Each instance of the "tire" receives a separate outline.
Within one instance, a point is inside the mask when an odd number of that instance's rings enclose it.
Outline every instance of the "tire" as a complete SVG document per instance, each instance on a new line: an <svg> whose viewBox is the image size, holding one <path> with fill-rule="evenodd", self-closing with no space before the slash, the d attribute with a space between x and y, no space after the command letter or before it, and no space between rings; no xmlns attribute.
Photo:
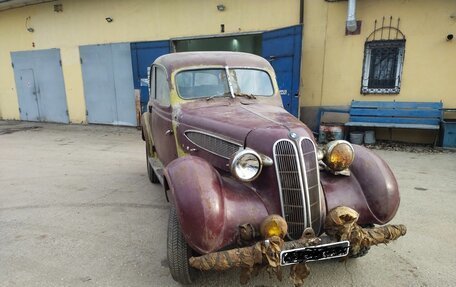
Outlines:
<svg viewBox="0 0 456 287"><path fill-rule="evenodd" d="M175 207L171 205L169 216L168 226L167 249L167 256L169 267L170 272L174 280L178 282L183 285L187 285L192 283L196 277L196 270L190 267L188 260L192 255L192 249L188 245L185 240L182 234Z"/></svg>
<svg viewBox="0 0 456 287"><path fill-rule="evenodd" d="M152 167L149 162L148 157L149 159L148 146L147 141L146 143L146 163L148 176L151 183L155 184L160 183L160 182Z"/></svg>

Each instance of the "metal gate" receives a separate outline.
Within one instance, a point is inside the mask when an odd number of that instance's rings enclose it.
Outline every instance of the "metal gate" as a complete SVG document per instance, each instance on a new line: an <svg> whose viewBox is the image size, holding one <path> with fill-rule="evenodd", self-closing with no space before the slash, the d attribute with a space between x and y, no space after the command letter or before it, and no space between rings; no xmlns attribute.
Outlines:
<svg viewBox="0 0 456 287"><path fill-rule="evenodd" d="M302 25L298 25L265 32L263 33L262 50L262 56L268 60L275 70L280 91L285 109L298 118L299 112L299 90L300 72L301 58L302 36Z"/></svg>
<svg viewBox="0 0 456 287"><path fill-rule="evenodd" d="M131 56L130 47L130 43L121 43L117 44L111 44L80 46L80 52L86 108L87 119L88 123L106 124L136 126L136 113L133 82Z"/></svg>
<svg viewBox="0 0 456 287"><path fill-rule="evenodd" d="M146 108L149 99L148 82L148 69L153 62L159 57L165 54L170 53L170 41L155 41L153 42L143 42L131 43L131 55L133 68L134 88L140 90L140 99L142 112L144 112Z"/></svg>
<svg viewBox="0 0 456 287"><path fill-rule="evenodd" d="M69 122L64 82L61 65L60 50L58 49L16 52L11 52L12 64L13 66L19 103L20 119L28 121L37 121L67 123Z"/></svg>

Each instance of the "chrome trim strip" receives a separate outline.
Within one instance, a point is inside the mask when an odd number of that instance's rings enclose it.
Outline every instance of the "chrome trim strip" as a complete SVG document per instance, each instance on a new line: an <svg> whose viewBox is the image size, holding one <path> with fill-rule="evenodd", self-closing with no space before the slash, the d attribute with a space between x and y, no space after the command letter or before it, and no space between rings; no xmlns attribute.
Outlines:
<svg viewBox="0 0 456 287"><path fill-rule="evenodd" d="M237 146L238 146L240 150L243 146L242 145L231 140L228 140L219 136L209 133L197 130L190 129L186 130L183 133L187 140L189 141L196 146L197 146L202 149L217 156L219 156L229 160L230 158L210 150L196 143L190 139L187 135L187 133L191 133L191 132L200 134L215 138L226 142Z"/></svg>
<svg viewBox="0 0 456 287"><path fill-rule="evenodd" d="M235 98L233 86L231 79L229 68L228 66L225 66L226 77L228 81L229 89L231 96L234 99Z"/></svg>
<svg viewBox="0 0 456 287"><path fill-rule="evenodd" d="M318 166L317 150L315 144L310 138L306 137L301 137L299 140L298 145L300 153L301 164L304 170L305 186L307 206L310 224L306 227L312 227L312 222L311 211L309 193L309 189L307 176L307 172L305 163L304 158L304 153L302 149L302 143L304 140L308 140L312 145L314 150L315 160L315 168L318 169L319 165ZM319 206L321 202L320 189L320 175L319 170L315 173L317 174L318 194L318 200ZM316 231L314 232L318 232L320 231Z"/></svg>
<svg viewBox="0 0 456 287"><path fill-rule="evenodd" d="M299 153L300 164L303 170L302 174L304 181L303 187L305 192L305 203L307 211L307 215L309 219L309 222L306 222L306 227L310 227L310 226L312 222L310 206L309 189L307 176L307 172L304 159L302 147L302 142L305 138L300 138L297 142Z"/></svg>
<svg viewBox="0 0 456 287"><path fill-rule="evenodd" d="M305 197L303 187L304 187L303 182L301 166L297 148L296 143L288 139L280 139L275 142L273 146L273 154L278 185L281 204L282 215L288 223L287 219L285 215L284 204L282 184L281 179L279 165L278 167L279 162L277 159L277 154L276 149L277 145L281 142L289 142L293 148L296 161L297 170L302 199L304 200ZM305 204L306 203L302 202L303 210L303 221L304 226L308 226L306 212L305 208ZM291 238L288 233L287 235L290 239L294 239Z"/></svg>
<svg viewBox="0 0 456 287"><path fill-rule="evenodd" d="M283 140L278 140L274 143L273 148L273 154L275 166L276 176L278 184L280 200L281 205L281 209L282 217L286 220L285 216L284 207L283 197L282 190L282 185L279 173L279 169L278 164L276 153L276 147L279 142Z"/></svg>

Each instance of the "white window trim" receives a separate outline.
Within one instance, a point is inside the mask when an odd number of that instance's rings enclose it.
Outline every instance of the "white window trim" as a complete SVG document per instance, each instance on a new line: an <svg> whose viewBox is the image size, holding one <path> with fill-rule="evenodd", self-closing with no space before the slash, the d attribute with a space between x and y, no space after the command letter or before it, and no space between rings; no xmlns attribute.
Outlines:
<svg viewBox="0 0 456 287"><path fill-rule="evenodd" d="M394 88L368 88L369 80L370 69L371 59L371 55L372 47L365 47L365 56L363 65L363 72L364 70L362 81L361 94L400 94L402 73L404 60L405 47L399 47L398 55L397 60L397 66L395 76L396 79Z"/></svg>

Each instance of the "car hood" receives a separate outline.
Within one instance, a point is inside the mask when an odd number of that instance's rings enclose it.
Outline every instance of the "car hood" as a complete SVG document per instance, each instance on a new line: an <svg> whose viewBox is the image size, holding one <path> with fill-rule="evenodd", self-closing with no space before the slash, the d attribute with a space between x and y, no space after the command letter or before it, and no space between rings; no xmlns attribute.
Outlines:
<svg viewBox="0 0 456 287"><path fill-rule="evenodd" d="M210 133L243 145L249 133L254 130L261 130L276 131L282 137L290 132L295 132L299 135L309 137L313 139L312 133L304 124L281 107L268 104L257 103L253 104L247 103L240 101L224 101L226 102L212 103L200 102L184 104L179 107L174 113L174 118L180 127L184 126L183 130L192 129Z"/></svg>

